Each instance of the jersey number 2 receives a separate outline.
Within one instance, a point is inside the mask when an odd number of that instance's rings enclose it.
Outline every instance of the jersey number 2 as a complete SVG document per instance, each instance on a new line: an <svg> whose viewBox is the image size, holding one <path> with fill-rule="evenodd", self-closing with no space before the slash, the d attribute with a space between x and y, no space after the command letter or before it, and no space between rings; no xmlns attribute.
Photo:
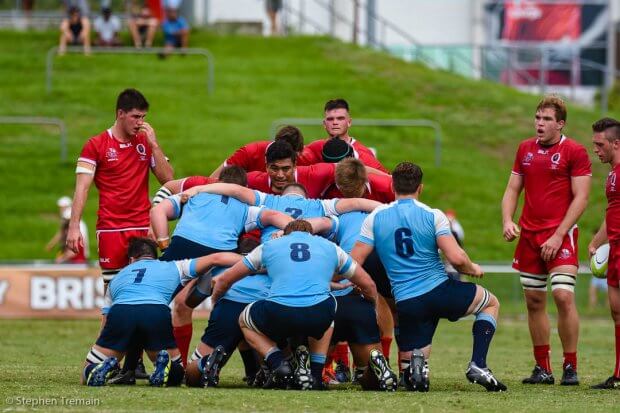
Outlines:
<svg viewBox="0 0 620 413"><path fill-rule="evenodd" d="M409 258L414 255L414 250L412 236L412 231L408 228L400 228L395 231L394 237L395 247L397 254L401 257L405 258Z"/></svg>
<svg viewBox="0 0 620 413"><path fill-rule="evenodd" d="M309 249L309 245L305 243L293 243L289 245L291 250L290 257L293 261L297 262L301 262L308 261L311 257Z"/></svg>
<svg viewBox="0 0 620 413"><path fill-rule="evenodd" d="M135 269L131 271L133 272L137 272L135 280L134 278L134 283L141 283L146 271L146 268L139 268L141 269Z"/></svg>

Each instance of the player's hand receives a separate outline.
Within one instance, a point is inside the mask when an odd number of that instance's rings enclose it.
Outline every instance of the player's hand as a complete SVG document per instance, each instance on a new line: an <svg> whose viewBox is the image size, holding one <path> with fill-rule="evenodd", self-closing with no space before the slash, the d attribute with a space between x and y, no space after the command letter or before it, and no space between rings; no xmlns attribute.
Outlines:
<svg viewBox="0 0 620 413"><path fill-rule="evenodd" d="M83 238L78 225L77 229L70 226L67 233L66 244L67 248L77 254L79 252L79 248L83 245Z"/></svg>
<svg viewBox="0 0 620 413"><path fill-rule="evenodd" d="M554 234L546 241L541 245L541 258L547 262L555 258L562 244L563 238L561 235Z"/></svg>
<svg viewBox="0 0 620 413"><path fill-rule="evenodd" d="M180 194L181 199L181 203L186 203L189 199L190 198L196 196L199 192L195 186L184 191Z"/></svg>
<svg viewBox="0 0 620 413"><path fill-rule="evenodd" d="M331 281L330 284L330 290L333 291L338 291L346 289L353 286L353 284L349 282L345 283L335 282Z"/></svg>
<svg viewBox="0 0 620 413"><path fill-rule="evenodd" d="M596 254L597 247L594 245L593 241L589 243L588 247L588 251L589 257L591 257Z"/></svg>
<svg viewBox="0 0 620 413"><path fill-rule="evenodd" d="M284 231L283 230L279 230L271 234L271 239L276 239L282 237L284 235Z"/></svg>
<svg viewBox="0 0 620 413"><path fill-rule="evenodd" d="M512 221L510 221L503 224L503 233L504 239L509 242L510 242L517 238L520 234L520 229L517 224L516 224Z"/></svg>
<svg viewBox="0 0 620 413"><path fill-rule="evenodd" d="M213 305L215 305L219 299L223 296L230 287L230 285L223 276L219 276L212 279L211 287L212 289L211 300L212 298Z"/></svg>
<svg viewBox="0 0 620 413"><path fill-rule="evenodd" d="M149 144L152 148L158 146L156 135L154 130L150 124L146 122L145 122L140 126L140 130L144 132L146 135Z"/></svg>
<svg viewBox="0 0 620 413"><path fill-rule="evenodd" d="M482 278L484 276L484 272L479 264L473 263L472 262L472 267L473 269L468 275L472 277L478 278Z"/></svg>

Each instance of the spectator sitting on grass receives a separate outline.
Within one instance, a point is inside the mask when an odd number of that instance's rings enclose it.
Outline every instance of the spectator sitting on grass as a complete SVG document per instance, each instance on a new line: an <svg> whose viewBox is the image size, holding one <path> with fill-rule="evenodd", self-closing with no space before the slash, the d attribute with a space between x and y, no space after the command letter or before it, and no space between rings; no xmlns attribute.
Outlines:
<svg viewBox="0 0 620 413"><path fill-rule="evenodd" d="M61 31L59 49L59 55L65 55L67 44L72 45L84 44L84 53L88 55L90 54L90 20L81 14L80 10L76 7L71 7L68 12L68 16L62 20L60 28Z"/></svg>
<svg viewBox="0 0 620 413"><path fill-rule="evenodd" d="M120 42L119 33L121 28L121 24L120 20L117 16L113 15L111 9L106 7L102 9L101 15L96 18L94 22L94 30L97 35L96 45L101 46L120 46Z"/></svg>

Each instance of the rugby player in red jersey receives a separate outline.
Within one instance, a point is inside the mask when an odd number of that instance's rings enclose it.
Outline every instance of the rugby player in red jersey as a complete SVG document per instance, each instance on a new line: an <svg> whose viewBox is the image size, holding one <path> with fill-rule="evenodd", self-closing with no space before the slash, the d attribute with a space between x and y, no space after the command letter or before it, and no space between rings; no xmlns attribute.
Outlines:
<svg viewBox="0 0 620 413"><path fill-rule="evenodd" d="M304 146L303 135L299 129L294 126L286 125L279 129L275 137L274 141L258 141L247 144L238 149L221 165L209 176L213 178L218 177L223 167L233 165L239 166L247 172L258 171L265 171L266 167L266 163L265 159L267 148L276 141L283 140L290 144L298 155L302 153Z"/></svg>
<svg viewBox="0 0 620 413"><path fill-rule="evenodd" d="M620 187L620 122L614 119L604 118L592 124L593 134L593 151L603 163L610 163L611 169L606 181L606 195L608 202L605 218L599 230L593 238L588 247L590 255L596 253L597 248L608 240L610 247L608 262L607 277L609 304L615 327L615 366L613 375L603 382L591 387L595 389L620 389L620 383Z"/></svg>
<svg viewBox="0 0 620 413"><path fill-rule="evenodd" d="M550 279L552 293L558 312L558 330L564 353L562 385L577 385L577 346L579 330L579 320L574 297L574 289L578 265L577 232L576 222L586 208L591 182L591 163L584 147L563 135L562 130L566 122L566 106L560 98L548 95L537 106L535 117L536 136L525 140L519 146L511 175L502 200L503 237L510 242L519 237L512 266L520 272L528 313L528 322L536 365L531 376L522 381L526 384L554 384L550 361L550 322L546 311L547 293L547 280ZM518 226L513 220L521 191L525 191L525 202Z"/></svg>
<svg viewBox="0 0 620 413"><path fill-rule="evenodd" d="M389 172L377 159L372 151L357 140L349 135L348 131L351 126L352 122L349 112L349 106L346 100L342 99L335 99L327 102L324 107L324 118L323 125L330 138L314 141L306 146L300 157L300 165L311 165L317 163L323 162L322 153L323 146L329 139L334 138L340 139L351 145L354 150L354 157L359 159L366 165L386 173Z"/></svg>

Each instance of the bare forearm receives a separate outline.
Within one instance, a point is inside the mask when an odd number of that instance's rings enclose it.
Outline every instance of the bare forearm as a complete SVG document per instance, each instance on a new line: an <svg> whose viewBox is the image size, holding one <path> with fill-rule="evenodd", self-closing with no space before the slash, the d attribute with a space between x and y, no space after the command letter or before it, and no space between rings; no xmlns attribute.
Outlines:
<svg viewBox="0 0 620 413"><path fill-rule="evenodd" d="M518 202L519 193L516 192L509 188L507 188L504 194L501 205L502 213L502 220L504 223L513 221L517 206Z"/></svg>
<svg viewBox="0 0 620 413"><path fill-rule="evenodd" d="M592 242L593 246L597 248L608 240L606 228L606 220L604 219L602 224L598 231L596 233L592 240Z"/></svg>
<svg viewBox="0 0 620 413"><path fill-rule="evenodd" d="M152 152L155 163L155 168L154 166L153 171L158 180L162 185L174 178L174 172L172 167L170 163L169 163L160 147L153 145L152 148Z"/></svg>
<svg viewBox="0 0 620 413"><path fill-rule="evenodd" d="M71 208L71 215L70 219L69 226L75 228L79 228L79 224L81 219L86 202L88 196L89 186L86 185L80 182L80 178L78 175L76 187Z"/></svg>

